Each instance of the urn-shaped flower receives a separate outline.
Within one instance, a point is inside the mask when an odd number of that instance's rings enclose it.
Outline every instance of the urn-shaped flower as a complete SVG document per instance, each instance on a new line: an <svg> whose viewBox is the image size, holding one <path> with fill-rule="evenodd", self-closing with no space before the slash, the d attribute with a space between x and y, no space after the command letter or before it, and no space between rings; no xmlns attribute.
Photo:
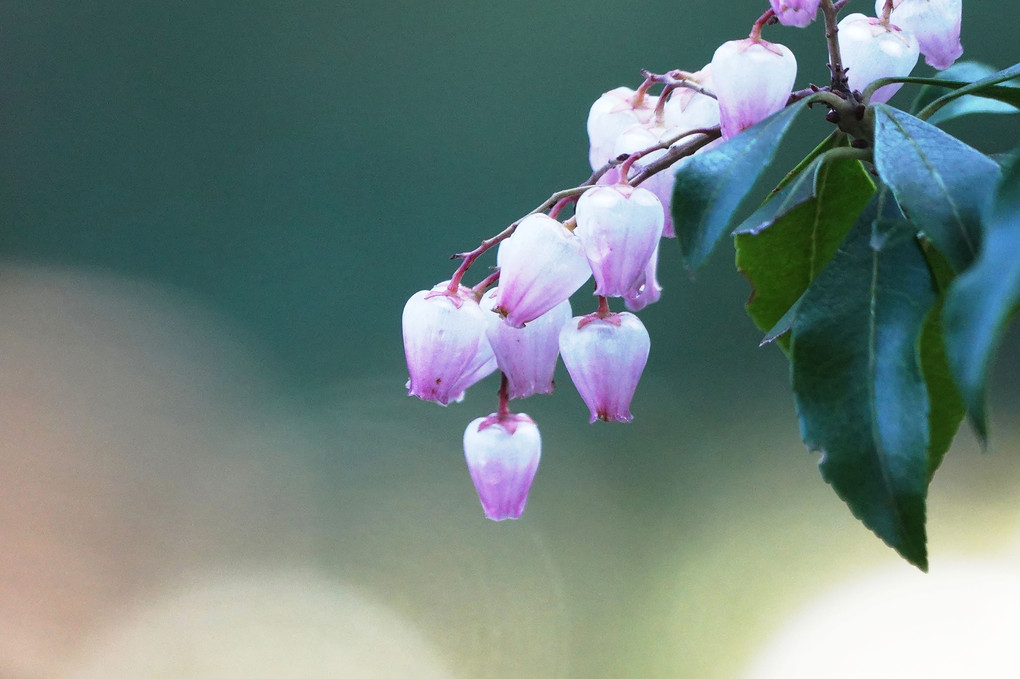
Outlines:
<svg viewBox="0 0 1020 679"><path fill-rule="evenodd" d="M944 70L953 64L964 52L960 39L962 11L962 0L894 0L889 22L901 29L914 34L918 41L920 53L925 55L927 63L937 69ZM880 16L886 0L876 0L876 12Z"/></svg>
<svg viewBox="0 0 1020 679"><path fill-rule="evenodd" d="M649 304L657 302L661 296L662 288L657 279L657 266L659 249L657 245L642 276L624 296L625 304L628 310L635 312L640 311Z"/></svg>
<svg viewBox="0 0 1020 679"><path fill-rule="evenodd" d="M500 278L495 310L512 326L518 328L540 316L567 299L583 285L592 274L580 239L558 221L544 214L532 214L521 220L512 236L501 243L497 256Z"/></svg>
<svg viewBox="0 0 1020 679"><path fill-rule="evenodd" d="M618 87L601 95L591 107L587 121L587 128L590 144L589 157L592 170L602 167L613 155L613 149L616 139L622 131L634 124L645 123L651 120L659 97L643 94L638 98L635 91L625 87Z"/></svg>
<svg viewBox="0 0 1020 679"><path fill-rule="evenodd" d="M918 60L918 42L913 35L894 26L882 24L880 19L856 13L845 16L838 24L838 41L844 65L847 69L847 80L851 90L862 91L871 83L880 78L908 75ZM883 103L889 100L902 85L898 83L881 87L871 95L870 103Z"/></svg>
<svg viewBox="0 0 1020 679"><path fill-rule="evenodd" d="M653 122L632 126L623 131L617 139L614 149L614 158L624 154L631 154L654 146L680 132L676 128ZM677 164L671 168L659 172L641 182L641 188L653 193L661 204L664 219L661 236L668 237L675 237L670 208L675 181L675 168ZM660 149L640 157L632 165L632 173L640 172L649 164L659 160L666 154L666 149ZM604 185L611 185L619 182L619 173L610 171L597 183Z"/></svg>
<svg viewBox="0 0 1020 679"><path fill-rule="evenodd" d="M610 297L622 297L632 290L639 278L643 278L646 267L662 235L664 218L662 205L653 193L640 187L634 188L627 185L597 186L585 192L576 203L577 226L574 233L581 241L597 285L595 294Z"/></svg>
<svg viewBox="0 0 1020 679"><path fill-rule="evenodd" d="M728 139L783 108L791 94L797 71L796 59L789 49L780 44L748 38L724 43L715 52L711 63L713 81L720 109L720 123L723 137Z"/></svg>
<svg viewBox="0 0 1020 679"><path fill-rule="evenodd" d="M787 26L806 27L815 19L820 2L820 0L770 0L771 7L780 23Z"/></svg>
<svg viewBox="0 0 1020 679"><path fill-rule="evenodd" d="M490 313L486 333L500 369L507 376L509 399L525 398L534 394L551 394L554 389L553 377L559 353L558 340L560 330L571 317L571 308L568 299L559 304L521 328L511 327L494 313ZM480 304L483 310L491 311L499 292L497 288L484 294Z"/></svg>
<svg viewBox="0 0 1020 679"><path fill-rule="evenodd" d="M641 321L632 313L625 312L600 318L594 315L573 318L562 329L560 335L560 351L573 383L589 408L592 422L596 420L629 422L633 419L630 409L630 404L649 354L650 338Z"/></svg>
<svg viewBox="0 0 1020 679"><path fill-rule="evenodd" d="M452 401L461 401L468 387L496 370L497 362L485 334L487 318L471 290L459 287L457 293L448 293L447 283L441 283L431 290L417 292L406 302L402 316L403 340L410 379L408 383L409 395L446 405Z"/></svg>
<svg viewBox="0 0 1020 679"><path fill-rule="evenodd" d="M470 474L487 518L496 521L519 518L524 510L530 488L536 473L541 453L541 441L539 431L533 420L525 414L494 414L487 417L474 419L465 430L463 442L465 457Z"/></svg>

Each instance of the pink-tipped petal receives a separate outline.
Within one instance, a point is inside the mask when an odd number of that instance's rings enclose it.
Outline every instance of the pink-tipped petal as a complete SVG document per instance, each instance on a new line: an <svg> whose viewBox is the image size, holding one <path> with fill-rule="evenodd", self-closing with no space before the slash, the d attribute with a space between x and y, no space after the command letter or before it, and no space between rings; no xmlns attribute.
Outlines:
<svg viewBox="0 0 1020 679"><path fill-rule="evenodd" d="M770 0L771 7L780 23L784 25L798 27L805 27L814 21L821 0Z"/></svg>
<svg viewBox="0 0 1020 679"><path fill-rule="evenodd" d="M466 389L495 370L498 365L485 334L487 318L470 289L460 287L457 293L451 295L446 291L447 283L441 283L431 290L417 292L406 302L402 316L403 341L410 379L408 383L409 394L445 405L462 400Z"/></svg>
<svg viewBox="0 0 1020 679"><path fill-rule="evenodd" d="M847 69L848 84L851 90L861 91L878 78L908 76L918 59L918 42L913 35L894 26L883 25L879 19L857 13L848 15L838 23L838 40L844 65ZM883 86L871 95L870 103L883 103L889 100L902 85L897 83Z"/></svg>
<svg viewBox="0 0 1020 679"><path fill-rule="evenodd" d="M797 64L793 53L783 45L762 40L745 39L726 42L715 51L712 61L712 75L720 110L722 138L728 139L783 108L790 96L796 76Z"/></svg>
<svg viewBox="0 0 1020 679"><path fill-rule="evenodd" d="M644 275L645 269L662 236L663 224L663 208L658 198L651 192L640 187L632 188L626 185L591 188L581 196L576 207L577 226L574 233L581 240L597 284L595 295L621 297L627 294Z"/></svg>
<svg viewBox="0 0 1020 679"><path fill-rule="evenodd" d="M538 428L532 419L524 413L503 415L493 414L487 417L474 419L465 430L463 443L466 462L472 479L487 518L496 521L519 518L523 514L529 491L538 468L541 452L541 440Z"/></svg>
<svg viewBox="0 0 1020 679"><path fill-rule="evenodd" d="M629 407L649 354L650 338L641 321L631 313L625 312L602 318L589 316L575 317L562 328L560 335L560 353L575 386L589 408L592 422L598 419L605 421L630 422L633 418Z"/></svg>
<svg viewBox="0 0 1020 679"><path fill-rule="evenodd" d="M654 146L667 139L676 135L680 130L652 122L629 127L619 135L613 151L615 156L635 153ZM675 169L663 170L643 181L640 187L654 194L662 206L663 218L662 237L675 237L670 211L670 207L675 179ZM640 172L649 164L661 159L666 153L666 149L660 149L641 157L632 166L634 171ZM607 181L602 183L608 184L615 183Z"/></svg>
<svg viewBox="0 0 1020 679"><path fill-rule="evenodd" d="M521 220L513 235L500 244L497 260L500 270L499 292L495 309L511 326L519 328L532 321L567 299L583 285L592 274L580 240L558 221L544 214L532 214Z"/></svg>
<svg viewBox="0 0 1020 679"><path fill-rule="evenodd" d="M524 328L512 328L494 313L490 313L486 333L500 369L507 376L509 399L525 398L534 394L551 394L555 388L553 379L559 351L558 340L560 329L572 316L569 300L564 300L554 308L530 322ZM481 303L483 310L490 311L495 305L498 294L498 288L484 294Z"/></svg>
<svg viewBox="0 0 1020 679"><path fill-rule="evenodd" d="M645 270L644 274L631 290L624 295L625 305L629 311L638 312L649 304L657 302L661 296L662 289L657 280L657 265L659 249L657 245Z"/></svg>

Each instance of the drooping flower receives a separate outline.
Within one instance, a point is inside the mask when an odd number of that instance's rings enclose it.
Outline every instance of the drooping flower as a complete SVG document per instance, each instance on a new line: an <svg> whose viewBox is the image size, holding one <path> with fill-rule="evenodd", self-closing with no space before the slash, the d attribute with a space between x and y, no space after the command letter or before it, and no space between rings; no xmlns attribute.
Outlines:
<svg viewBox="0 0 1020 679"><path fill-rule="evenodd" d="M466 389L481 379L495 371L497 362L485 334L487 318L472 291L461 286L456 293L448 293L447 283L441 283L433 288L415 293L406 303L402 315L402 324L405 353L410 378L408 384L409 394L445 405L462 400Z"/></svg>
<svg viewBox="0 0 1020 679"><path fill-rule="evenodd" d="M879 78L905 76L911 72L918 58L918 41L913 35L894 26L883 24L880 19L857 13L845 16L838 24L838 41L844 65L847 69L848 85L852 91L862 91L871 83ZM870 103L883 103L889 100L901 86L900 82L880 87L871 97Z"/></svg>
<svg viewBox="0 0 1020 679"><path fill-rule="evenodd" d="M728 139L783 108L792 92L797 70L796 58L789 49L780 44L748 38L724 43L715 52L711 63L713 80L720 109L722 138Z"/></svg>
<svg viewBox="0 0 1020 679"><path fill-rule="evenodd" d="M599 317L595 315L575 317L562 328L560 335L560 353L575 386L589 408L592 422L596 420L630 422L633 418L629 407L649 354L650 339L646 329L636 316L627 312Z"/></svg>
<svg viewBox="0 0 1020 679"><path fill-rule="evenodd" d="M541 452L541 438L536 424L527 414L493 414L487 417L474 419L466 428L463 441L465 457L470 474L487 518L496 521L519 518L523 514L529 491L538 468Z"/></svg>
<svg viewBox="0 0 1020 679"><path fill-rule="evenodd" d="M678 133L677 129L653 122L633 126L623 131L617 139L614 149L614 157L624 154L630 154L644 150L656 145ZM661 171L641 182L641 188L653 193L660 203L663 216L662 237L675 237L670 209L675 178L674 169L670 168ZM648 165L662 158L666 154L666 149L660 149L641 157L633 163L632 167L635 172L640 172ZM612 185L619 182L619 172L614 168L600 179L599 184Z"/></svg>
<svg viewBox="0 0 1020 679"><path fill-rule="evenodd" d="M780 23L787 26L806 27L815 19L820 2L820 0L770 0L771 7Z"/></svg>
<svg viewBox="0 0 1020 679"><path fill-rule="evenodd" d="M574 233L581 241L597 285L595 294L610 297L622 297L632 289L638 279L644 276L645 269L662 235L664 217L662 204L654 194L644 188L619 185L595 187L585 192L578 200L575 211L577 226Z"/></svg>
<svg viewBox="0 0 1020 679"><path fill-rule="evenodd" d="M649 304L657 302L661 296L662 289L657 279L657 265L659 250L658 245L653 252L643 274L635 284L624 296L625 304L628 310L635 312L639 311Z"/></svg>
<svg viewBox="0 0 1020 679"><path fill-rule="evenodd" d="M583 285L592 274L581 241L560 222L544 214L532 214L521 220L512 236L501 243L497 255L500 277L499 292L494 309L513 327L519 328L532 321L567 299Z"/></svg>
<svg viewBox="0 0 1020 679"><path fill-rule="evenodd" d="M587 128L590 144L589 159L593 170L600 168L613 157L613 147L618 136L625 129L635 124L648 122L652 117L659 97L643 94L635 103L635 91L626 87L619 87L601 95L591 107L587 121Z"/></svg>
<svg viewBox="0 0 1020 679"><path fill-rule="evenodd" d="M499 318L498 314L490 313L486 333L500 369L507 377L509 399L525 398L534 394L551 394L554 389L553 377L559 352L558 341L560 329L572 316L569 300L565 300L520 329L512 327ZM480 304L483 310L490 311L495 305L498 294L498 287L484 294Z"/></svg>
<svg viewBox="0 0 1020 679"><path fill-rule="evenodd" d="M717 99L698 92L691 88L681 87L672 91L664 107L665 123L680 130L690 130L713 127L720 124L719 105ZM698 71L690 75L691 79L709 91L714 92L714 83L710 63Z"/></svg>
<svg viewBox="0 0 1020 679"><path fill-rule="evenodd" d="M920 53L925 55L927 63L937 69L944 70L953 64L964 52L960 39L962 12L962 0L894 0L889 22L901 29L914 34L919 44ZM876 14L881 15L886 0L876 0Z"/></svg>

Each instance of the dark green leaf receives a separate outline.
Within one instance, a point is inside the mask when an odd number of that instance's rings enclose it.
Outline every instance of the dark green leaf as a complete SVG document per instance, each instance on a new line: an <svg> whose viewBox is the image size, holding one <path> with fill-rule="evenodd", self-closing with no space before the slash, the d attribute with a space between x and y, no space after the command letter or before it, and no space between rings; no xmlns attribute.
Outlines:
<svg viewBox="0 0 1020 679"><path fill-rule="evenodd" d="M1020 63L1007 68L989 75L962 87L957 88L935 100L918 112L917 116L922 119L927 119L942 107L962 96L972 94L984 97L993 98L1020 108L1020 89L998 86L998 84L1020 77Z"/></svg>
<svg viewBox="0 0 1020 679"><path fill-rule="evenodd" d="M880 177L892 190L903 211L919 230L924 232L958 272L964 270L977 256L981 235L981 210L1000 175L999 166L988 157L935 127L908 114L883 104L874 106L875 118L875 138L874 161Z"/></svg>
<svg viewBox="0 0 1020 679"><path fill-rule="evenodd" d="M1020 159L1009 166L986 215L984 242L979 257L972 267L959 275L950 286L946 301L943 322L947 355L954 376L981 437L986 437L985 389L988 371L1010 315L1020 301Z"/></svg>
<svg viewBox="0 0 1020 679"><path fill-rule="evenodd" d="M736 267L747 277L753 288L746 310L758 327L770 335L786 332L780 322L828 262L874 191L874 184L860 162L844 158L816 163L814 172L805 172L800 176L814 179L809 193L795 183L753 215L735 233ZM780 345L785 352L788 348L788 338L781 338ZM767 208L776 208L768 215Z"/></svg>
<svg viewBox="0 0 1020 679"><path fill-rule="evenodd" d="M975 62L959 62L948 69L939 73L939 77L951 81L956 87L928 84L921 88L911 107L911 111L916 114L937 99L952 90L993 74L997 71L993 67ZM966 95L943 106L927 119L931 124L936 125L956 117L978 113L1008 114L1020 111L1017 107L996 99L991 99L976 95ZM1020 99L1020 90L1013 86L1014 92L1005 92L1006 95L1014 94ZM993 93L997 93L1002 86L996 86Z"/></svg>
<svg viewBox="0 0 1020 679"><path fill-rule="evenodd" d="M769 166L780 141L805 105L800 102L787 107L734 137L712 150L694 155L682 162L677 172L671 207L675 228L685 263L692 269L699 268L723 235L729 232L738 221L735 212L758 178Z"/></svg>
<svg viewBox="0 0 1020 679"><path fill-rule="evenodd" d="M921 365L928 393L929 407L929 434L928 465L929 481L941 463L966 413L966 407L951 375L945 351L942 324L942 315L944 295L940 294L936 303L928 314L922 332L920 343Z"/></svg>
<svg viewBox="0 0 1020 679"><path fill-rule="evenodd" d="M902 219L876 219L887 212L877 197L865 210L830 263L806 293L794 323L791 349L792 379L803 439L810 449L821 452L820 470L824 478L848 505L855 516L910 562L926 570L925 502L928 479L928 396L921 368L918 344L927 313L936 299L931 273L915 238L914 228Z"/></svg>

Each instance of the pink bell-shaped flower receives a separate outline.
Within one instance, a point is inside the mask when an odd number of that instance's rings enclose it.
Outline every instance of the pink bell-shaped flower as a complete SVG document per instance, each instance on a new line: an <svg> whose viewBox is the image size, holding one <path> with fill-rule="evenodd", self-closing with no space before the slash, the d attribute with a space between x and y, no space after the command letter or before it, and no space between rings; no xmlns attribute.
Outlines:
<svg viewBox="0 0 1020 679"><path fill-rule="evenodd" d="M541 449L540 433L533 420L526 414L494 413L487 417L474 419L465 430L463 442L466 462L472 479L487 518L496 521L519 518L524 510L528 495L539 464Z"/></svg>
<svg viewBox="0 0 1020 679"><path fill-rule="evenodd" d="M815 19L820 2L820 0L770 0L771 7L780 23L787 26L806 27Z"/></svg>
<svg viewBox="0 0 1020 679"><path fill-rule="evenodd" d="M918 41L913 35L894 26L882 24L880 19L856 13L845 16L838 24L838 41L844 65L847 69L848 85L852 91L862 91L872 82L880 78L909 75L918 59ZM883 103L889 100L901 86L898 82L880 88L871 95L870 103Z"/></svg>
<svg viewBox="0 0 1020 679"><path fill-rule="evenodd" d="M614 150L614 156L634 153L649 148L678 133L677 129L652 122L629 127L618 137ZM640 186L653 194L659 200L663 214L662 237L675 237L670 209L675 179L675 170L671 168L661 171L643 181ZM661 159L665 155L666 149L654 151L636 160L632 166L634 172L640 172L649 164ZM619 182L619 173L610 170L599 184L612 185Z"/></svg>
<svg viewBox="0 0 1020 679"><path fill-rule="evenodd" d="M592 423L596 420L630 422L633 418L630 412L630 404L649 354L650 338L641 321L632 313L625 312L617 314L613 313L601 317L597 314L572 318L562 329L560 335L560 353L575 386L590 410Z"/></svg>
<svg viewBox="0 0 1020 679"><path fill-rule="evenodd" d="M657 265L659 250L658 245L653 252L643 274L635 284L624 296L625 304L628 310L635 312L640 311L649 304L657 302L661 296L662 289L657 280Z"/></svg>
<svg viewBox="0 0 1020 679"><path fill-rule="evenodd" d="M405 355L410 376L408 384L409 394L444 405L461 401L467 388L496 370L497 362L485 334L487 315L481 309L472 291L462 286L452 295L447 290L448 283L441 283L429 291L418 291L406 302L402 316L403 336Z"/></svg>
<svg viewBox="0 0 1020 679"><path fill-rule="evenodd" d="M569 300L565 300L522 328L515 328L502 321L496 313L490 313L486 333L500 369L507 376L509 398L525 398L534 394L551 394L554 390L553 378L559 353L558 340L560 329L572 316ZM498 294L498 288L485 292L480 303L482 309L490 311L495 305Z"/></svg>
<svg viewBox="0 0 1020 679"><path fill-rule="evenodd" d="M796 76L797 64L793 53L783 45L750 38L723 43L715 52L711 63L713 81L720 109L722 138L728 139L783 108L790 96Z"/></svg>
<svg viewBox="0 0 1020 679"><path fill-rule="evenodd" d="M581 241L597 285L595 295L621 297L627 294L644 275L647 264L657 246L663 230L663 208L658 198L648 190L619 184L614 186L595 187L582 194L577 203L575 213L577 224L574 233Z"/></svg>
<svg viewBox="0 0 1020 679"><path fill-rule="evenodd" d="M494 310L512 326L519 329L567 299L583 285L592 274L580 239L558 221L544 214L532 214L521 220L514 233L500 244L496 259L500 270L499 292Z"/></svg>
<svg viewBox="0 0 1020 679"><path fill-rule="evenodd" d="M962 11L962 0L894 0L889 22L901 29L914 34L919 44L920 53L925 55L926 62L936 69L943 70L952 65L964 52L960 39ZM876 14L881 15L886 0L876 0Z"/></svg>
<svg viewBox="0 0 1020 679"><path fill-rule="evenodd" d="M623 130L635 124L648 122L652 117L658 101L658 97L644 94L635 106L635 91L625 87L619 87L601 95L591 107L587 121L587 128L590 144L589 159L593 170L600 168L613 157L612 152L616 139Z"/></svg>

